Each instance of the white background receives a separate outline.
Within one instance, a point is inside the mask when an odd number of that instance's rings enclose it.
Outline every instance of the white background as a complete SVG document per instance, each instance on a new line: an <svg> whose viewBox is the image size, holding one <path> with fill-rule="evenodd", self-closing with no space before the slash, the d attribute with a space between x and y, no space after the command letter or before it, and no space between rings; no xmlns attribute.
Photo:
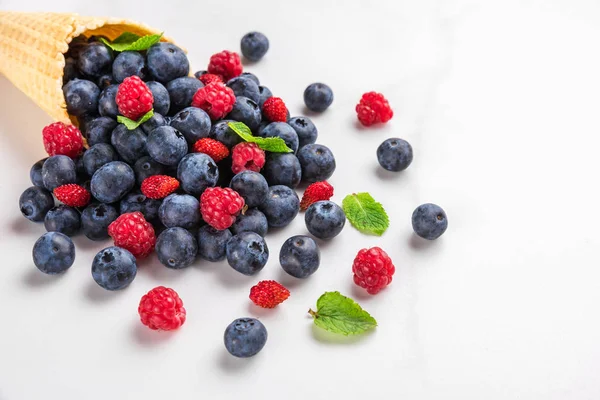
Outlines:
<svg viewBox="0 0 600 400"><path fill-rule="evenodd" d="M243 277L224 263L199 262L184 271L167 270L154 259L143 263L134 284L119 294L101 290L91 278L90 265L95 252L108 245L76 237L77 263L62 277L48 277L38 272L31 261L31 247L45 229L20 217L17 205L19 195L29 184L29 166L44 156L40 130L51 120L29 100L0 76L0 305L0 400L72 399L374 399L578 399L600 399L600 275L599 131L600 85L600 4L595 0L515 1L421 0L357 1L142 1L0 0L1 9L75 11L82 14L120 16L139 20L164 31L188 49L193 69L204 69L211 54L224 49L238 50L242 34L257 29L268 35L272 47L263 62L247 67L288 104L293 116L303 113L302 92L309 83L322 80L333 88L336 100L328 111L313 118L319 129L319 142L331 146L339 165L332 180L337 202L351 192L368 191L388 209L392 226L382 238L363 236L348 225L338 238L322 245L322 267L310 279L300 282L284 276L278 262L279 247L287 237L307 232L302 218L267 238L272 259L257 277ZM359 338L340 338L314 328L306 312L324 291L337 290L356 299L380 322L376 331ZM160 284L177 289L188 311L188 322L176 333L155 333L139 324L137 302L146 291ZM392 285L375 297L366 296L351 283L351 263L359 248L378 245L388 251L398 269ZM237 360L225 353L221 333L235 317L258 316L270 331L266 348L251 360ZM415 206L433 201L446 209L450 228L440 240L429 244L413 238L409 219ZM384 92L395 110L394 119L385 126L367 130L357 126L354 108L363 91ZM414 163L404 173L386 173L378 167L374 149L388 137L403 137L414 145ZM260 279L277 279L290 286L292 297L275 311L260 311L247 300L249 288Z"/></svg>

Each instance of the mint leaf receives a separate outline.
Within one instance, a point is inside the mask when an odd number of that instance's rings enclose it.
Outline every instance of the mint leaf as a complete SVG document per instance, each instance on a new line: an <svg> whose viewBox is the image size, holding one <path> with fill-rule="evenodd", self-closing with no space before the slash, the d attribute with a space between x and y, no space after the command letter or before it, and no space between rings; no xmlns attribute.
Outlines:
<svg viewBox="0 0 600 400"><path fill-rule="evenodd" d="M351 298L342 295L336 291L334 292L326 292L317 300L317 311L309 310L309 314L313 316L314 324L330 332L346 335L352 335L362 333L377 326L377 322L373 317Z"/></svg>
<svg viewBox="0 0 600 400"><path fill-rule="evenodd" d="M153 110L151 110L143 116L137 121L135 121L123 116L118 116L117 119L118 122L124 124L127 128L129 130L133 130L137 128L142 124L150 119L154 114Z"/></svg>
<svg viewBox="0 0 600 400"><path fill-rule="evenodd" d="M125 32L115 39L114 41L110 42L103 38L100 39L105 45L118 52L129 51L144 51L159 41L163 34L163 33L152 35L148 35L141 37L130 32Z"/></svg>
<svg viewBox="0 0 600 400"><path fill-rule="evenodd" d="M349 221L355 228L364 233L368 233L380 236L384 233L389 226L389 218L381 203L375 201L371 195L365 192L346 196L342 202L342 207Z"/></svg>
<svg viewBox="0 0 600 400"><path fill-rule="evenodd" d="M149 35L140 38L131 44L127 49L129 51L143 51L149 49L153 45L159 42L161 37L162 37L163 33L159 33L161 34Z"/></svg>
<svg viewBox="0 0 600 400"><path fill-rule="evenodd" d="M129 44L134 42L140 38L141 36L138 35L130 32L124 32L111 43L116 44ZM106 39L102 38L100 39L104 40Z"/></svg>
<svg viewBox="0 0 600 400"><path fill-rule="evenodd" d="M265 138L253 136L251 130L243 122L229 122L228 126L246 142L254 143L258 145L258 147L266 151L277 153L285 153L294 152L286 144L284 140L278 137L271 137Z"/></svg>

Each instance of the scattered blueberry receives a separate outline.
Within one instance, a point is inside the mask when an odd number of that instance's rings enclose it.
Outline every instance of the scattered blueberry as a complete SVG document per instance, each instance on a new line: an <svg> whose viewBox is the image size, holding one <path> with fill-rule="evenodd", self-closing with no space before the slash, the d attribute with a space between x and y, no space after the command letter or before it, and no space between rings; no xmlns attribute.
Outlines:
<svg viewBox="0 0 600 400"><path fill-rule="evenodd" d="M261 109L262 109L264 102L269 98L273 96L273 95L269 88L265 86L259 86L259 92L260 96L259 101L258 103Z"/></svg>
<svg viewBox="0 0 600 400"><path fill-rule="evenodd" d="M120 214L138 211L143 214L146 220L151 221L158 218L158 210L162 203L162 200L153 199L146 197L144 194L137 190L133 190L126 195L120 202Z"/></svg>
<svg viewBox="0 0 600 400"><path fill-rule="evenodd" d="M283 227L287 225L295 218L299 211L299 200L298 196L294 190L286 186L279 185L269 187L267 199L259 208L266 216L270 227Z"/></svg>
<svg viewBox="0 0 600 400"><path fill-rule="evenodd" d="M101 91L105 89L111 85L115 84L116 82L112 74L104 74L97 79L97 85Z"/></svg>
<svg viewBox="0 0 600 400"><path fill-rule="evenodd" d="M237 97L232 110L226 118L245 123L253 132L257 129L260 123L262 118L261 111L257 103L246 97L241 96Z"/></svg>
<svg viewBox="0 0 600 400"><path fill-rule="evenodd" d="M197 80L198 79L203 75L207 74L209 72L205 70L200 70L196 72L195 71L194 76Z"/></svg>
<svg viewBox="0 0 600 400"><path fill-rule="evenodd" d="M49 233L53 231L62 233L68 236L72 236L78 232L81 226L80 215L78 211L71 207L64 205L60 205L49 210L44 219L44 226Z"/></svg>
<svg viewBox="0 0 600 400"><path fill-rule="evenodd" d="M116 152L113 147L109 144L105 143L98 143L87 150L84 154L82 158L85 171L90 177L102 166L110 162L118 160L118 156Z"/></svg>
<svg viewBox="0 0 600 400"><path fill-rule="evenodd" d="M91 240L96 241L106 239L109 237L107 230L109 225L118 218L119 214L113 206L101 203L99 204L93 204L84 209L81 216L81 227L85 236Z"/></svg>
<svg viewBox="0 0 600 400"><path fill-rule="evenodd" d="M299 143L299 139L297 134L295 130L288 124L284 122L272 122L263 129L260 133L260 137L278 137L284 140L287 146L295 153L298 151Z"/></svg>
<svg viewBox="0 0 600 400"><path fill-rule="evenodd" d="M266 216L262 212L255 208L251 208L244 213L237 216L236 220L230 228L231 232L236 235L242 232L253 232L263 237L267 234L268 230L268 224Z"/></svg>
<svg viewBox="0 0 600 400"><path fill-rule="evenodd" d="M134 165L134 170L137 184L140 185L147 178L154 175L160 175L164 174L165 166L159 163L154 160L149 156L144 156L136 161Z"/></svg>
<svg viewBox="0 0 600 400"><path fill-rule="evenodd" d="M346 220L345 214L341 207L330 201L319 201L310 205L305 214L305 220L306 226L311 234L320 239L330 239L338 235L344 227Z"/></svg>
<svg viewBox="0 0 600 400"><path fill-rule="evenodd" d="M165 117L158 113L154 112L152 116L145 122L140 125L145 134L148 135L154 130L159 127L165 126L169 125L168 124L165 118Z"/></svg>
<svg viewBox="0 0 600 400"><path fill-rule="evenodd" d="M72 266L75 258L75 247L71 239L67 236L59 232L48 232L41 236L34 245L32 254L34 263L40 271L50 275L62 273Z"/></svg>
<svg viewBox="0 0 600 400"><path fill-rule="evenodd" d="M397 138L392 138L384 141L377 149L377 156L379 164L386 170L395 172L404 170L412 163L413 157L413 151L411 145L405 140Z"/></svg>
<svg viewBox="0 0 600 400"><path fill-rule="evenodd" d="M244 72L239 76L242 77L247 78L252 80L253 81L258 85L260 85L260 83L259 79L255 74L248 72Z"/></svg>
<svg viewBox="0 0 600 400"><path fill-rule="evenodd" d="M65 62L65 66L63 72L63 85L74 79L78 78L82 78L77 68L77 60L71 57L66 57Z"/></svg>
<svg viewBox="0 0 600 400"><path fill-rule="evenodd" d="M311 237L302 235L297 235L286 240L281 248L279 257L280 263L285 272L294 277L302 279L306 278L314 273L319 268L320 262L320 250L316 243Z"/></svg>
<svg viewBox="0 0 600 400"><path fill-rule="evenodd" d="M194 197L190 195L171 194L165 198L159 208L158 214L160 220L166 228L179 227L189 229L198 226L201 220L200 207L199 201Z"/></svg>
<svg viewBox="0 0 600 400"><path fill-rule="evenodd" d="M117 55L114 60L112 67L112 72L116 82L120 83L124 81L126 78L134 75L140 77L143 81L146 78L147 70L144 57L140 53L133 51L124 51Z"/></svg>
<svg viewBox="0 0 600 400"><path fill-rule="evenodd" d="M80 72L89 77L98 77L109 71L113 60L112 51L102 43L97 42L95 43L91 43L82 50L79 54L77 65Z"/></svg>
<svg viewBox="0 0 600 400"><path fill-rule="evenodd" d="M160 83L155 81L145 82L153 95L154 100L153 107L155 112L165 116L169 113L170 107L170 98L169 93L165 87Z"/></svg>
<svg viewBox="0 0 600 400"><path fill-rule="evenodd" d="M93 146L100 143L110 143L111 139L112 131L117 127L117 122L113 118L107 117L100 117L92 120L86 125L86 129L85 131L87 140L89 146Z"/></svg>
<svg viewBox="0 0 600 400"><path fill-rule="evenodd" d="M148 153L154 160L164 165L172 166L177 165L186 154L188 150L188 146L184 136L174 128L170 126L163 126L153 130L151 134L148 136L146 145Z"/></svg>
<svg viewBox="0 0 600 400"><path fill-rule="evenodd" d="M226 329L224 335L224 343L227 350L231 355L240 358L247 358L255 355L262 350L266 343L268 335L265 326L259 321L253 318L240 318L232 322Z"/></svg>
<svg viewBox="0 0 600 400"><path fill-rule="evenodd" d="M42 175L42 169L44 164L47 159L48 158L44 158L44 159L38 161L31 167L30 172L30 179L34 186L43 187L44 187Z"/></svg>
<svg viewBox="0 0 600 400"><path fill-rule="evenodd" d="M193 145L198 139L209 137L211 126L211 120L207 113L202 109L194 107L188 107L178 112L172 119L170 125L183 134L189 145Z"/></svg>
<svg viewBox="0 0 600 400"><path fill-rule="evenodd" d="M162 83L169 82L177 78L187 76L189 72L189 62L184 52L179 47L170 43L163 42L153 45L147 52L147 65L152 77L156 80Z"/></svg>
<svg viewBox="0 0 600 400"><path fill-rule="evenodd" d="M312 144L316 142L318 136L318 132L316 127L312 121L307 117L300 116L289 119L288 124L294 129L298 136L300 148L308 144Z"/></svg>
<svg viewBox="0 0 600 400"><path fill-rule="evenodd" d="M48 211L54 207L54 199L51 193L45 189L37 186L32 186L25 190L21 195L19 199L19 208L24 217L32 221L37 222L43 221Z"/></svg>
<svg viewBox="0 0 600 400"><path fill-rule="evenodd" d="M42 177L45 188L52 191L57 187L65 184L74 183L77 181L76 166L72 159L63 155L55 155L57 156L52 156L47 159L42 168Z"/></svg>
<svg viewBox="0 0 600 400"><path fill-rule="evenodd" d="M333 101L333 93L330 87L322 83L313 83L306 88L304 94L304 102L308 109L314 112L321 112L325 110L330 106Z"/></svg>
<svg viewBox="0 0 600 400"><path fill-rule="evenodd" d="M191 106L192 100L194 95L200 88L204 86L201 81L193 77L189 77L181 77L171 81L166 84L166 88L169 94L170 100L170 113L172 114L176 113L185 108Z"/></svg>
<svg viewBox="0 0 600 400"><path fill-rule="evenodd" d="M267 52L269 48L269 41L267 37L263 34L259 32L250 32L243 36L241 40L241 51L244 57L252 61L259 61Z"/></svg>
<svg viewBox="0 0 600 400"><path fill-rule="evenodd" d="M259 103L260 99L260 93L258 85L253 79L246 77L242 76L238 76L229 80L226 85L232 89L236 97L243 96L248 98L252 100L256 103Z"/></svg>
<svg viewBox="0 0 600 400"><path fill-rule="evenodd" d="M211 138L219 141L224 144L229 148L231 148L243 141L240 136L235 133L228 125L229 122L232 122L232 120L222 120L212 125L209 136Z"/></svg>
<svg viewBox="0 0 600 400"><path fill-rule="evenodd" d="M269 188L264 176L256 172L247 170L236 175L231 179L230 187L243 197L248 207L256 207L262 204L267 198Z"/></svg>
<svg viewBox="0 0 600 400"><path fill-rule="evenodd" d="M98 103L100 94L100 90L96 84L90 81L81 79L74 79L66 84L63 88L64 95L67 106L68 113L75 116L82 116L86 114L94 114L98 109Z"/></svg>
<svg viewBox="0 0 600 400"><path fill-rule="evenodd" d="M185 229L178 227L174 227L164 231L158 236L156 244L156 250L159 261L166 267L174 269L180 269L189 266L196 258L198 250L198 246L196 240L192 234Z"/></svg>
<svg viewBox="0 0 600 400"><path fill-rule="evenodd" d="M331 177L336 167L335 159L330 149L324 145L316 144L308 144L301 148L298 152L297 156L302 168L302 179L307 182L313 182L324 181Z"/></svg>
<svg viewBox="0 0 600 400"><path fill-rule="evenodd" d="M116 119L119 114L118 107L116 103L116 96L119 86L120 85L110 85L102 91L99 97L98 102L98 111L101 116L105 117L109 117L112 119Z"/></svg>
<svg viewBox="0 0 600 400"><path fill-rule="evenodd" d="M188 193L194 195L201 195L204 190L208 187L214 187L219 177L219 170L216 164L208 155L201 153L190 153L181 160L178 166L177 173L177 177L181 184L182 189Z"/></svg>
<svg viewBox="0 0 600 400"><path fill-rule="evenodd" d="M226 256L226 244L232 236L232 233L228 230L217 230L209 225L205 225L200 228L198 232L198 253L201 258L213 262L224 260Z"/></svg>
<svg viewBox="0 0 600 400"><path fill-rule="evenodd" d="M262 237L256 233L252 232L243 232L234 236L227 242L226 249L227 260L230 266L237 271L245 275L251 276L261 271L268 261L269 251L266 243Z"/></svg>
<svg viewBox="0 0 600 400"><path fill-rule="evenodd" d="M266 162L262 172L264 175L269 185L284 185L293 188L297 187L301 180L302 174L300 163L295 155L291 153L267 153Z"/></svg>
<svg viewBox="0 0 600 400"><path fill-rule="evenodd" d="M102 203L114 203L121 199L132 189L135 184L135 175L131 167L126 163L119 161L113 161L103 166L96 171L92 177L90 189L93 196Z"/></svg>
<svg viewBox="0 0 600 400"><path fill-rule="evenodd" d="M416 234L421 237L428 240L434 240L440 237L446 230L448 226L448 220L445 212L442 208L435 204L427 203L428 204L423 204L416 208L412 215L412 225Z"/></svg>
<svg viewBox="0 0 600 400"><path fill-rule="evenodd" d="M92 275L97 284L103 288L111 291L124 289L133 281L137 273L137 267L136 258L127 250L116 246L112 246L104 249L97 253L92 263Z"/></svg>
<svg viewBox="0 0 600 400"><path fill-rule="evenodd" d="M129 164L133 164L140 158L148 154L147 147L147 136L140 127L130 130L123 124L118 124L113 131L111 139L111 143L114 148L122 159Z"/></svg>

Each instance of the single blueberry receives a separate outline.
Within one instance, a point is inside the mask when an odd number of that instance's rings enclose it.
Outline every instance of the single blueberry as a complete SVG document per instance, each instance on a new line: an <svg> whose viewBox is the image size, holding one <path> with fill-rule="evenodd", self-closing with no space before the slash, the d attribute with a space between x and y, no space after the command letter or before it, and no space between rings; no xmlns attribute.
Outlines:
<svg viewBox="0 0 600 400"><path fill-rule="evenodd" d="M116 96L119 86L120 85L110 85L102 91L99 97L98 104L98 111L101 116L116 119L119 114L118 107L116 103Z"/></svg>
<svg viewBox="0 0 600 400"><path fill-rule="evenodd" d="M339 234L344 227L346 220L345 214L341 207L330 201L319 201L310 205L305 214L305 220L306 226L310 233L316 237L324 240L333 238Z"/></svg>
<svg viewBox="0 0 600 400"><path fill-rule="evenodd" d="M116 82L121 83L128 77L133 76L138 76L140 79L145 80L147 73L147 69L144 57L140 53L133 51L124 51L116 56L112 65L112 72Z"/></svg>
<svg viewBox="0 0 600 400"><path fill-rule="evenodd" d="M98 143L87 150L84 154L82 158L85 171L90 177L102 166L110 162L119 160L117 153L111 145L106 143Z"/></svg>
<svg viewBox="0 0 600 400"><path fill-rule="evenodd" d="M118 218L119 214L114 206L106 204L100 203L90 205L83 210L81 217L81 225L83 233L88 239L96 241L106 239L109 237L107 230L109 225Z"/></svg>
<svg viewBox="0 0 600 400"><path fill-rule="evenodd" d="M384 141L377 149L377 158L380 165L386 170L395 172L404 170L412 163L413 157L413 151L411 145L405 140L397 138L391 138Z"/></svg>
<svg viewBox="0 0 600 400"><path fill-rule="evenodd" d="M208 155L201 153L190 153L184 157L180 162L177 169L177 177L181 184L182 189L187 193L198 196L201 195L206 188L215 186L219 178L219 170L216 164Z"/></svg>
<svg viewBox="0 0 600 400"><path fill-rule="evenodd" d="M307 144L299 150L297 155L302 169L302 180L309 182L316 182L326 180L332 176L336 166L335 159L330 149L324 145L316 144Z"/></svg>
<svg viewBox="0 0 600 400"><path fill-rule="evenodd" d="M227 119L242 122L248 126L253 131L257 130L262 118L261 111L257 103L246 97L241 96L237 97L232 110L227 116Z"/></svg>
<svg viewBox="0 0 600 400"><path fill-rule="evenodd" d="M268 184L272 186L277 185L284 185L293 188L297 187L301 180L302 174L300 163L295 155L291 153L267 153L266 162L262 172L267 180Z"/></svg>
<svg viewBox="0 0 600 400"><path fill-rule="evenodd" d="M112 51L102 43L96 42L95 43L91 43L82 50L79 54L77 66L80 72L90 77L98 77L109 71L113 60Z"/></svg>
<svg viewBox="0 0 600 400"><path fill-rule="evenodd" d="M63 85L76 78L81 78L81 74L79 72L77 68L77 60L72 57L65 57L65 66L63 70Z"/></svg>
<svg viewBox="0 0 600 400"><path fill-rule="evenodd" d="M241 96L247 97L257 103L259 103L261 94L260 93L258 85L253 79L246 77L242 76L238 76L229 80L226 85L232 89L236 97Z"/></svg>
<svg viewBox="0 0 600 400"><path fill-rule="evenodd" d="M215 123L211 128L210 132L209 137L218 141L226 145L230 149L243 141L240 136L235 133L229 126L228 123L234 121L230 120L223 120Z"/></svg>
<svg viewBox="0 0 600 400"><path fill-rule="evenodd" d="M51 193L45 189L37 186L32 186L25 190L21 195L19 199L19 208L23 216L32 221L37 222L43 221L48 211L54 207L54 199Z"/></svg>
<svg viewBox="0 0 600 400"><path fill-rule="evenodd" d="M113 119L109 117L100 117L92 120L86 125L85 134L89 146L93 146L100 143L105 143L110 144L111 140L112 131L116 128L117 122Z"/></svg>
<svg viewBox="0 0 600 400"><path fill-rule="evenodd" d="M111 140L112 145L122 159L129 164L133 164L140 158L148 154L146 142L147 142L147 136L140 127L130 130L123 124L118 124L112 133Z"/></svg>
<svg viewBox="0 0 600 400"><path fill-rule="evenodd" d="M207 74L209 72L205 70L200 70L196 72L195 71L194 76L197 80L198 79L203 75Z"/></svg>
<svg viewBox="0 0 600 400"><path fill-rule="evenodd" d="M90 81L81 79L74 79L66 84L63 88L68 113L75 116L82 116L86 114L92 114L97 112L100 94L100 90L96 84Z"/></svg>
<svg viewBox="0 0 600 400"><path fill-rule="evenodd" d="M30 179L34 186L40 187L44 188L42 173L42 169L44 164L47 159L48 158L44 158L44 159L38 161L31 167L30 172Z"/></svg>
<svg viewBox="0 0 600 400"><path fill-rule="evenodd" d="M57 156L52 156L47 159L42 168L42 178L45 188L52 191L59 186L71 183L76 183L77 179L76 166L74 161L69 157L62 155L55 155Z"/></svg>
<svg viewBox="0 0 600 400"><path fill-rule="evenodd" d="M226 329L224 335L224 343L227 350L231 355L240 358L247 358L255 355L262 350L266 343L268 335L265 326L259 321L253 318L240 318L232 322Z"/></svg>
<svg viewBox="0 0 600 400"><path fill-rule="evenodd" d="M97 79L97 85L101 91L105 89L111 85L115 84L116 82L112 74L104 74Z"/></svg>
<svg viewBox="0 0 600 400"><path fill-rule="evenodd" d="M169 94L170 100L170 113L174 114L187 107L191 107L192 100L195 93L204 86L201 81L193 77L181 77L171 81L166 84L166 88Z"/></svg>
<svg viewBox="0 0 600 400"><path fill-rule="evenodd" d="M300 148L308 144L312 144L316 142L318 136L318 132L316 127L312 121L307 117L300 116L289 119L288 124L294 129L298 136Z"/></svg>
<svg viewBox="0 0 600 400"><path fill-rule="evenodd" d="M265 215L262 212L255 208L251 208L244 213L237 216L235 222L230 228L231 232L236 235L242 232L253 232L258 234L263 237L267 234L268 230L268 222Z"/></svg>
<svg viewBox="0 0 600 400"><path fill-rule="evenodd" d="M298 196L294 190L286 186L279 185L269 187L267 199L259 208L266 216L270 227L282 227L286 226L295 218L299 211L299 200Z"/></svg>
<svg viewBox="0 0 600 400"><path fill-rule="evenodd" d="M288 124L284 122L272 122L263 129L260 133L260 137L278 137L284 140L287 146L295 153L298 151L299 143L299 139L297 134L295 130Z"/></svg>
<svg viewBox="0 0 600 400"><path fill-rule="evenodd" d="M44 219L44 226L49 233L53 231L62 233L68 236L72 236L78 232L81 226L80 213L75 209L62 204L49 210Z"/></svg>
<svg viewBox="0 0 600 400"><path fill-rule="evenodd" d="M162 83L169 82L177 78L189 75L189 62L183 50L171 43L161 42L150 47L147 52L147 66L152 76L158 81Z"/></svg>
<svg viewBox="0 0 600 400"><path fill-rule="evenodd" d="M412 215L412 223L413 229L418 236L428 240L434 240L440 237L446 230L448 226L448 220L445 211L440 206L429 203L425 203L416 208Z"/></svg>
<svg viewBox="0 0 600 400"><path fill-rule="evenodd" d="M263 34L259 32L250 32L243 36L241 40L241 51L244 57L252 61L259 61L267 52L269 48L269 41L267 37Z"/></svg>
<svg viewBox="0 0 600 400"><path fill-rule="evenodd" d="M318 246L312 237L301 235L297 235L286 240L282 246L279 257L280 263L285 272L294 277L302 279L306 278L314 273L319 268L320 262L320 251Z"/></svg>
<svg viewBox="0 0 600 400"><path fill-rule="evenodd" d="M102 203L114 203L121 199L132 189L135 184L135 175L131 167L126 163L119 161L113 161L103 166L95 172L92 177L90 189L93 196Z"/></svg>
<svg viewBox="0 0 600 400"><path fill-rule="evenodd" d="M257 207L266 201L269 189L268 184L264 176L257 172L246 170L234 176L231 181L230 187L242 196L245 200L245 204L249 207Z"/></svg>
<svg viewBox="0 0 600 400"><path fill-rule="evenodd" d="M71 239L67 236L59 232L48 232L41 236L34 245L32 254L34 263L40 271L50 275L62 273L72 266L75 259L75 247Z"/></svg>
<svg viewBox="0 0 600 400"><path fill-rule="evenodd" d="M200 207L199 201L194 197L190 195L171 194L165 198L159 208L158 214L160 220L166 228L179 227L189 229L197 227L201 220Z"/></svg>
<svg viewBox="0 0 600 400"><path fill-rule="evenodd" d="M170 98L169 93L165 87L160 83L155 81L151 81L146 83L153 95L154 100L153 107L155 112L165 116L169 113L170 105Z"/></svg>
<svg viewBox="0 0 600 400"><path fill-rule="evenodd" d="M104 249L97 253L92 263L92 276L96 283L103 288L111 291L124 289L133 281L137 273L137 267L136 258L127 250L116 246L112 246Z"/></svg>
<svg viewBox="0 0 600 400"><path fill-rule="evenodd" d="M120 212L121 214L139 211L143 214L146 220L151 221L158 217L158 210L162 203L162 200L148 198L144 194L137 190L133 190L126 195L120 202Z"/></svg>
<svg viewBox="0 0 600 400"><path fill-rule="evenodd" d="M260 85L260 83L259 79L255 74L248 72L244 72L239 76L242 77L247 78L252 80L258 85Z"/></svg>
<svg viewBox="0 0 600 400"><path fill-rule="evenodd" d="M200 228L198 232L198 253L201 258L213 262L224 260L226 256L226 244L232 236L232 234L229 229L223 230L217 230L208 224Z"/></svg>
<svg viewBox="0 0 600 400"><path fill-rule="evenodd" d="M202 109L194 107L187 107L177 113L172 119L170 125L183 134L189 145L193 145L198 139L209 137L211 129L211 120L207 113Z"/></svg>
<svg viewBox="0 0 600 400"><path fill-rule="evenodd" d="M265 86L259 86L259 92L260 96L258 104L262 111L262 109L265 101L269 98L273 96L273 95L269 88Z"/></svg>
<svg viewBox="0 0 600 400"><path fill-rule="evenodd" d="M164 230L158 237L156 244L156 250L159 261L165 266L169 268L176 269L184 268L193 263L197 255L198 247L196 240L192 234L185 229L179 227L175 227Z"/></svg>
<svg viewBox="0 0 600 400"><path fill-rule="evenodd" d="M141 127L145 134L148 135L155 129L163 126L167 126L168 124L165 118L165 117L158 113L154 112L152 116L152 117L142 124L141 123Z"/></svg>
<svg viewBox="0 0 600 400"><path fill-rule="evenodd" d="M242 232L232 237L227 243L226 248L227 260L230 266L237 271L245 275L251 276L257 273L264 268L268 260L269 252L267 245L263 238L259 234L252 232Z"/></svg>
<svg viewBox="0 0 600 400"><path fill-rule="evenodd" d="M313 83L306 88L304 94L304 102L308 109L314 112L321 112L325 110L332 104L333 100L333 93L330 87L322 83Z"/></svg>
<svg viewBox="0 0 600 400"><path fill-rule="evenodd" d="M164 175L165 166L159 163L154 160L149 156L144 156L136 161L134 165L134 170L137 184L141 185L144 180L149 177L155 175Z"/></svg>
<svg viewBox="0 0 600 400"><path fill-rule="evenodd" d="M164 165L172 166L177 165L186 154L188 150L188 146L184 136L174 128L170 126L161 126L152 131L148 137L146 145L148 153L154 160Z"/></svg>

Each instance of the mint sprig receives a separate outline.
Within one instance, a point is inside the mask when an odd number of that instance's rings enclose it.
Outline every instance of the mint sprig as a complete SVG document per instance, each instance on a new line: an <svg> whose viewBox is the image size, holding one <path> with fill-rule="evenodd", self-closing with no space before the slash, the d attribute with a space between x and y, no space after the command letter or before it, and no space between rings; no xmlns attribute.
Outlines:
<svg viewBox="0 0 600 400"><path fill-rule="evenodd" d="M355 228L362 232L380 236L386 231L389 226L389 218L381 203L375 201L369 193L365 193L352 194L345 197L342 202L342 206L347 218Z"/></svg>
<svg viewBox="0 0 600 400"><path fill-rule="evenodd" d="M118 122L124 124L127 128L129 130L133 130L137 128L142 124L150 119L154 114L153 109L152 109L140 118L139 120L135 121L123 116L118 116L117 119Z"/></svg>
<svg viewBox="0 0 600 400"><path fill-rule="evenodd" d="M377 326L377 322L373 317L351 298L342 295L336 291L334 292L326 292L318 299L316 312L310 309L309 313L313 318L314 324L328 331L339 334L348 335L360 334Z"/></svg>
<svg viewBox="0 0 600 400"><path fill-rule="evenodd" d="M104 44L113 50L118 52L129 51L142 51L146 50L156 43L158 43L163 35L163 33L152 35L140 36L130 32L125 32L111 42L103 38L99 38Z"/></svg>
<svg viewBox="0 0 600 400"><path fill-rule="evenodd" d="M265 138L253 136L251 131L248 126L241 122L229 122L228 126L246 142L254 143L258 145L258 147L266 151L277 153L285 153L294 152L286 144L284 140L278 137L269 137Z"/></svg>

